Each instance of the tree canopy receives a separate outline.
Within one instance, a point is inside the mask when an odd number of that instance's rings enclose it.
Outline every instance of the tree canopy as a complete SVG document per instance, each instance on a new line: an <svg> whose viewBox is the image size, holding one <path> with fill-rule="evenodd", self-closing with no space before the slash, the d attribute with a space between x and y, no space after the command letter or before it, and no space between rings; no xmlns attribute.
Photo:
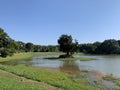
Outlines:
<svg viewBox="0 0 120 90"><path fill-rule="evenodd" d="M12 55L14 53L12 49L11 48L13 44L14 41L7 35L7 32L6 34L2 28L0 28L0 56L2 57L6 57L8 55Z"/></svg>
<svg viewBox="0 0 120 90"><path fill-rule="evenodd" d="M75 51L76 52L78 49L78 41L77 43L76 39L74 43L71 35L67 35L63 34L63 36L62 34L58 40L59 48L59 50L66 53L66 57L69 57L73 55Z"/></svg>
<svg viewBox="0 0 120 90"><path fill-rule="evenodd" d="M90 54L120 54L120 40L116 41L118 40L111 39L107 39L109 40L106 40L100 43L101 42L97 42L92 44L83 44L79 45L79 51L82 52Z"/></svg>

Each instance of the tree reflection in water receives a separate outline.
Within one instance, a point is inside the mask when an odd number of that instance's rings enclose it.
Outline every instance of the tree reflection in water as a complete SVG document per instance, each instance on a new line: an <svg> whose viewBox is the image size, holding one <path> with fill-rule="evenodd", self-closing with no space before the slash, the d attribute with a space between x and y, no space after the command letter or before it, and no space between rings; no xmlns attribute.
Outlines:
<svg viewBox="0 0 120 90"><path fill-rule="evenodd" d="M65 61L62 66L59 67L60 71L68 73L74 75L76 75L80 73L80 69L79 68L75 63L75 61L71 60L69 61Z"/></svg>

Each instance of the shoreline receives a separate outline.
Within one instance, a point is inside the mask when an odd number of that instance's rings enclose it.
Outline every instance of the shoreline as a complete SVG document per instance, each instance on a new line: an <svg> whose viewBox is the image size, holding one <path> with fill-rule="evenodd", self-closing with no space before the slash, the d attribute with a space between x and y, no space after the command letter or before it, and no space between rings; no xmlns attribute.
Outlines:
<svg viewBox="0 0 120 90"><path fill-rule="evenodd" d="M108 75L102 72L95 70L80 70L80 71L79 75L81 72L90 72L94 73L100 77L101 78L107 76L108 76ZM31 67L37 68L41 68L45 69L58 71L63 72L65 71L62 71L58 68L60 67L53 67L41 66L33 66ZM65 73L67 73L66 71ZM70 74L69 72L68 74ZM76 75L78 75L77 73Z"/></svg>
<svg viewBox="0 0 120 90"><path fill-rule="evenodd" d="M80 78L78 77L83 77L85 81L86 79L88 81L90 85L94 86L95 85L99 85L103 87L109 89L107 88L111 89L109 88L114 88L114 89L118 86L117 82L114 81L114 79L120 79L120 78L111 76L111 77L108 75L102 72L94 70L82 70L78 73L75 74L64 71L62 71L58 68L52 67L54 68L49 67L45 67L42 66L38 67L34 67L37 68L41 68L53 71L57 71L69 74L71 76L71 80L75 81L73 80L77 81L76 80Z"/></svg>

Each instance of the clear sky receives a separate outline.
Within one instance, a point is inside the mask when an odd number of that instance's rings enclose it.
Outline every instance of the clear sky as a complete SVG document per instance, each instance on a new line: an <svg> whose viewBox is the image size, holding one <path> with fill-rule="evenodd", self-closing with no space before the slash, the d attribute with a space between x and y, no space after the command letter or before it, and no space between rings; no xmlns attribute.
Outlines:
<svg viewBox="0 0 120 90"><path fill-rule="evenodd" d="M25 42L33 42L34 44L49 45L53 45L57 44L57 40L60 36L61 34L65 34L72 35L73 39L77 39L80 43L89 43L97 41L102 41L106 39L120 39L120 0L0 0L0 27L4 29L8 34L13 39Z"/></svg>

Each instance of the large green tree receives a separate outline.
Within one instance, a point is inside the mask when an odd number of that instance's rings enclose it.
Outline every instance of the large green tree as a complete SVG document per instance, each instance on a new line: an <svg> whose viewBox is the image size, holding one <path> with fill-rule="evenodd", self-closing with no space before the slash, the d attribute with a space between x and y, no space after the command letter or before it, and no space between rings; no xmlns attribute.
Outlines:
<svg viewBox="0 0 120 90"><path fill-rule="evenodd" d="M74 43L71 35L67 35L63 34L63 36L62 34L58 40L59 47L60 51L65 52L66 53L66 57L71 57L74 53L75 52L78 50L78 41L77 43L76 39Z"/></svg>
<svg viewBox="0 0 120 90"><path fill-rule="evenodd" d="M8 36L6 32L4 32L4 31L1 27L0 30L0 56L2 57L6 57L8 55L12 55L13 53L13 49L12 51L11 47L13 44L13 40Z"/></svg>

